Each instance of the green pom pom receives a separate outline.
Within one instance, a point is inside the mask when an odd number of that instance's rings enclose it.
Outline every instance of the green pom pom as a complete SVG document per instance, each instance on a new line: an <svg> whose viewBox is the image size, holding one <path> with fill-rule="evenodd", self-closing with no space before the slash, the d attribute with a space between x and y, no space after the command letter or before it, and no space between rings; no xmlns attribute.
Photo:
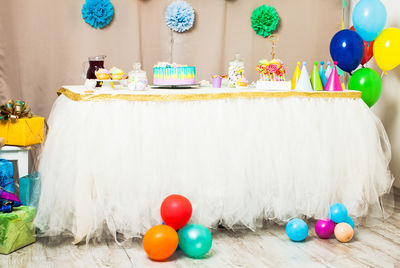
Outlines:
<svg viewBox="0 0 400 268"><path fill-rule="evenodd" d="M268 37L270 35L275 31L279 22L279 18L278 14L274 8L270 6L266 5L262 5L257 8L252 12L251 21L253 30L259 35L264 37Z"/></svg>

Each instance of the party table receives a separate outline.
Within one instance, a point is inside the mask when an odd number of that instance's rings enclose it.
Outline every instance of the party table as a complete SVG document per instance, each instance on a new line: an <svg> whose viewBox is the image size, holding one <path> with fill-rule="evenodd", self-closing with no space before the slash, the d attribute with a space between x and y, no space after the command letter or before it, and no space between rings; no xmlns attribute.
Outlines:
<svg viewBox="0 0 400 268"><path fill-rule="evenodd" d="M263 91L255 88L233 89L152 89L144 91L112 90L87 91L81 86L65 86L60 89L49 118L49 132L41 155L39 168L42 178L41 196L35 223L45 235L69 234L75 236L75 242L101 236L106 232L113 234L121 233L126 238L142 235L149 227L162 223L159 211L162 200L171 193L179 193L189 198L193 206L192 222L214 227L221 224L229 228L243 226L253 229L261 225L263 220L271 220L282 223L293 217L323 218L327 216L329 206L336 201L346 205L352 217L362 217L379 204L379 198L390 189L393 179L388 167L391 155L389 142L382 124L361 99L361 93L356 91L330 92Z"/></svg>

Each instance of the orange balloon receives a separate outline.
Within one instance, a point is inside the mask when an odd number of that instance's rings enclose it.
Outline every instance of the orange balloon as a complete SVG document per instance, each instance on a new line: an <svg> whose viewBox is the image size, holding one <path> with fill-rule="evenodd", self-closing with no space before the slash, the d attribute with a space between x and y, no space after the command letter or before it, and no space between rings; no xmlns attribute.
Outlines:
<svg viewBox="0 0 400 268"><path fill-rule="evenodd" d="M349 241L353 238L354 232L353 228L347 223L344 222L340 223L335 226L334 233L337 240L343 243L345 243Z"/></svg>
<svg viewBox="0 0 400 268"><path fill-rule="evenodd" d="M152 259L159 261L164 260L170 257L174 253L177 248L179 241L178 235L176 231L171 227L167 225L157 225L149 229L144 236L143 241L143 247L148 256Z"/></svg>

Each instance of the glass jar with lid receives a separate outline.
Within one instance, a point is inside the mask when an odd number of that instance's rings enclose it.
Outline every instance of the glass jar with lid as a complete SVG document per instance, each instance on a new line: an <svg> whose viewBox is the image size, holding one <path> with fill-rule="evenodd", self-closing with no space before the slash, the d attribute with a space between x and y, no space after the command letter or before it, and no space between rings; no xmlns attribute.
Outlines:
<svg viewBox="0 0 400 268"><path fill-rule="evenodd" d="M234 60L229 63L228 76L228 83L229 87L236 87L237 80L244 76L244 63L241 59L240 61L240 54L235 54L235 60Z"/></svg>
<svg viewBox="0 0 400 268"><path fill-rule="evenodd" d="M141 70L141 64L139 63L135 63L131 66L133 66L133 69L130 73L129 71L128 82L128 88L131 90L145 90L147 86L147 76L145 71Z"/></svg>

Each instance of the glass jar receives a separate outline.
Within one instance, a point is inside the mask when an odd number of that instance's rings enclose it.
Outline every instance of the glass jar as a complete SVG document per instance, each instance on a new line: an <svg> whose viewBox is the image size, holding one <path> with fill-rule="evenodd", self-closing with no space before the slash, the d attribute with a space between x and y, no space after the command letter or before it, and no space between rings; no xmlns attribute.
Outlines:
<svg viewBox="0 0 400 268"><path fill-rule="evenodd" d="M235 60L234 60L229 63L228 76L228 86L231 87L235 87L237 86L236 83L238 79L244 76L244 63L241 59L240 61L240 54L235 54Z"/></svg>
<svg viewBox="0 0 400 268"><path fill-rule="evenodd" d="M141 70L141 64L139 63L135 63L131 66L133 66L133 69L130 73L129 71L128 82L128 88L131 90L145 90L148 84L147 80L147 76L145 71Z"/></svg>

